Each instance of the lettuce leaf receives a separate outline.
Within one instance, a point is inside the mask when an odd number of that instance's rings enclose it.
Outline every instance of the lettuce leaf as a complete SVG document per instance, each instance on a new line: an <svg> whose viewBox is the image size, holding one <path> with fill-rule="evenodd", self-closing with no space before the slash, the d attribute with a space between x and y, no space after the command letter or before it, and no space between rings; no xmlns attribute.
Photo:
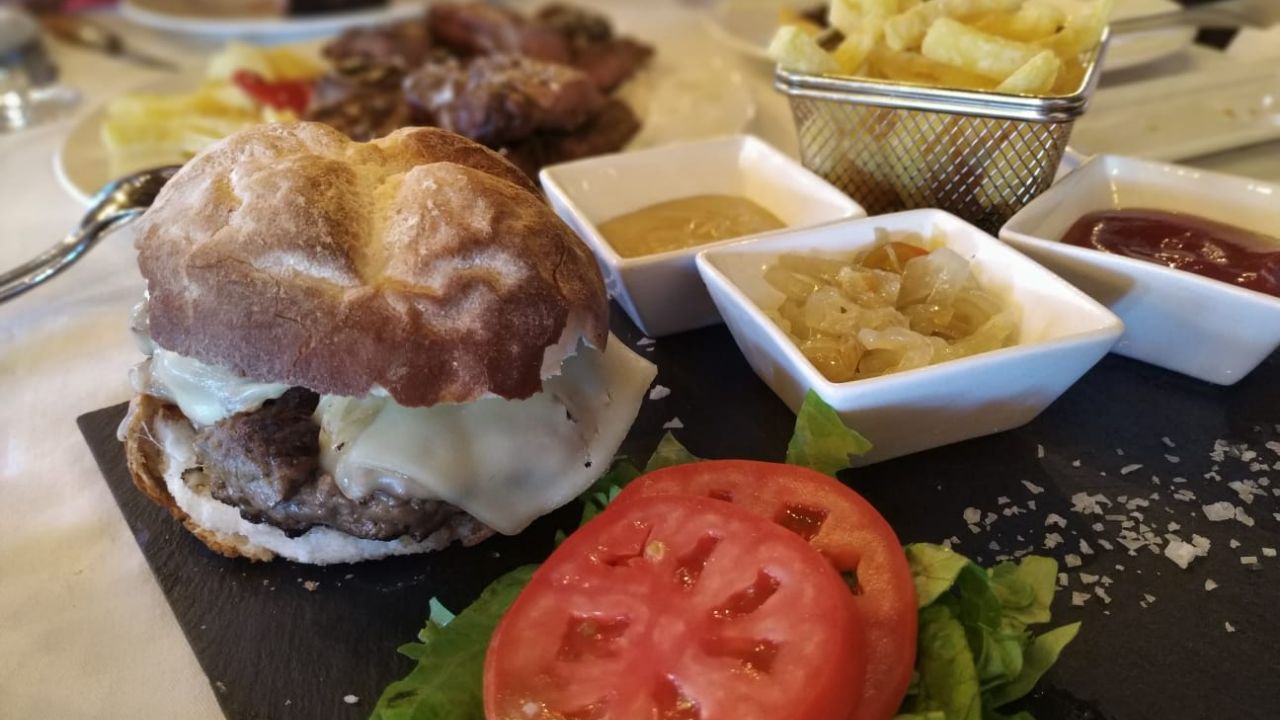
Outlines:
<svg viewBox="0 0 1280 720"><path fill-rule="evenodd" d="M1077 622L1047 632L1034 639L1024 653L1024 664L1020 674L1011 682L991 691L988 698L989 704L993 707L998 707L1024 697L1057 660L1065 646L1073 640L1079 631L1081 624Z"/></svg>
<svg viewBox="0 0 1280 720"><path fill-rule="evenodd" d="M946 720L981 720L980 689L973 655L966 637L966 628L957 617L951 603L938 603L921 610L919 620L919 648L917 660L920 682L912 708L915 712L942 712Z"/></svg>
<svg viewBox="0 0 1280 720"><path fill-rule="evenodd" d="M834 477L838 471L851 467L851 457L862 455L872 449L872 444L857 432L846 426L832 407L825 402L811 389L807 393L797 414L795 429L787 448L786 463L810 468Z"/></svg>
<svg viewBox="0 0 1280 720"><path fill-rule="evenodd" d="M1057 562L1050 558L1029 555L1017 563L1004 562L987 571L962 555L944 547L924 543L908 545L906 551L921 608L917 670L919 677L902 708L905 714L943 713L939 720L1003 720L996 709L1027 695L1078 632L1079 623L1055 629L1033 638L1027 627L1050 621L1050 607L1056 588ZM1034 720L1028 712L1018 712L1009 720ZM957 648L957 638L963 639L964 651Z"/></svg>
<svg viewBox="0 0 1280 720"><path fill-rule="evenodd" d="M701 460L685 448L674 436L671 432L666 432L659 442L645 467L646 473L672 466L697 462Z"/></svg>
<svg viewBox="0 0 1280 720"><path fill-rule="evenodd" d="M502 576L489 585L474 603L454 617L434 599L431 605L431 615L419 636L420 642L403 646L400 652L417 660L417 666L403 679L392 683L384 690L371 716L371 720L484 720L483 701L483 673L484 657L492 634L502 616L528 582L536 566L524 566Z"/></svg>

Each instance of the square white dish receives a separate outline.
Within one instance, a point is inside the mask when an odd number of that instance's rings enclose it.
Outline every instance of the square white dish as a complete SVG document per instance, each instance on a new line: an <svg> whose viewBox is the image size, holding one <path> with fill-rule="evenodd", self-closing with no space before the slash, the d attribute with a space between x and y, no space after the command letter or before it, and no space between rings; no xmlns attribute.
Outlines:
<svg viewBox="0 0 1280 720"><path fill-rule="evenodd" d="M866 436L876 447L858 463L866 464L1013 428L1029 422L1105 355L1124 329L1114 314L1041 266L977 228L943 211L924 209L843 222L806 230L788 231L703 251L697 258L699 270L732 335L754 370L794 411L810 388L835 408L845 422ZM786 251L845 258L874 245L876 228L922 233L927 239L937 229L945 235L945 245L967 259L981 287L1019 311L1015 345L962 359L880 377L841 383L828 381L765 311L778 307L784 297L764 280L764 270Z"/></svg>
<svg viewBox="0 0 1280 720"><path fill-rule="evenodd" d="M741 195L770 211L791 229L812 226L867 214L856 202L782 152L752 135L737 135L598 157L547 167L539 175L552 207L585 241L598 258L608 290L642 331L653 338L718 323L720 319L694 266L696 253L704 249L742 240L737 238L687 249L633 258L622 258L602 236L597 225L616 217L664 201L703 194Z"/></svg>
<svg viewBox="0 0 1280 720"><path fill-rule="evenodd" d="M1150 262L1058 242L1076 219L1090 212L1118 208L1147 208L1191 214L1280 238L1280 186L1192 168L1113 156L1098 156L1082 166L1017 213L1001 230L999 237L1051 269L1111 309L1125 321L1126 330L1114 352L1216 384L1229 385L1239 381L1280 345L1280 298Z"/></svg>

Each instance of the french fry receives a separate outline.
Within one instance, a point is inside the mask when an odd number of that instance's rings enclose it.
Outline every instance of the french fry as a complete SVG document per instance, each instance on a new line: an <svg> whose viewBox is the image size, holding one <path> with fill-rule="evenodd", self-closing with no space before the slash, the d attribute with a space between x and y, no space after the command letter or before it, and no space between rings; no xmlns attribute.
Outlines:
<svg viewBox="0 0 1280 720"><path fill-rule="evenodd" d="M1009 40L974 29L953 19L944 17L939 19L932 24L921 45L922 54L933 60L1000 81L1004 80L1024 65L1038 52L1038 48L1027 44Z"/></svg>
<svg viewBox="0 0 1280 720"><path fill-rule="evenodd" d="M816 41L797 27L788 25L777 28L768 49L768 55L783 68L787 70L811 74L831 74L840 72L840 67L832 57L818 45Z"/></svg>
<svg viewBox="0 0 1280 720"><path fill-rule="evenodd" d="M1041 47L1054 50L1064 61L1070 58L1080 56L1095 47L1099 42L1114 8L1115 0L1093 0L1086 9L1069 17L1060 32L1036 43Z"/></svg>
<svg viewBox="0 0 1280 720"><path fill-rule="evenodd" d="M933 0L943 4L943 11L945 16L957 19L965 19L980 15L995 13L1011 13L1017 11L1022 4L1024 0Z"/></svg>
<svg viewBox="0 0 1280 720"><path fill-rule="evenodd" d="M899 12L899 0L832 0L828 10L828 24L847 36L858 34L878 39L882 36L884 23Z"/></svg>
<svg viewBox="0 0 1280 720"><path fill-rule="evenodd" d="M1014 94L1037 95L1048 93L1054 86L1055 82L1063 67L1062 61L1051 50L1044 50L1033 57L996 87L997 92Z"/></svg>
<svg viewBox="0 0 1280 720"><path fill-rule="evenodd" d="M872 52L869 60L871 67L888 79L905 82L965 89L990 89L994 84L989 78L932 60L920 54L906 51L897 52L877 47Z"/></svg>
<svg viewBox="0 0 1280 720"><path fill-rule="evenodd" d="M911 9L889 18L884 25L883 32L885 43L891 50L898 51L918 48L933 21L943 16L943 3L935 0L918 5Z"/></svg>
<svg viewBox="0 0 1280 720"><path fill-rule="evenodd" d="M1059 6L1044 0L1028 0L1015 13L992 13L973 22L973 26L983 31L1009 39L1025 42L1031 42L1052 36L1066 25L1066 14Z"/></svg>
<svg viewBox="0 0 1280 720"><path fill-rule="evenodd" d="M845 37L832 53L832 57L839 66L842 72L849 75L857 75L865 64L875 44L875 39L862 33L856 33Z"/></svg>

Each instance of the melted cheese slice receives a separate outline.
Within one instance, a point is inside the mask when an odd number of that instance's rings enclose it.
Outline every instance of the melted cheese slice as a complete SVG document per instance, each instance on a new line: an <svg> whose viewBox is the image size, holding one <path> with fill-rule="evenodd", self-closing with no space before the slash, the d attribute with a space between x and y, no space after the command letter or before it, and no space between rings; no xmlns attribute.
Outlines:
<svg viewBox="0 0 1280 720"><path fill-rule="evenodd" d="M156 347L152 355L148 370L144 365L134 376L135 389L167 400L177 405L186 417L199 427L210 425L236 413L257 410L266 401L278 398L291 387L287 384L254 382L243 378L224 368L208 364Z"/></svg>
<svg viewBox="0 0 1280 720"><path fill-rule="evenodd" d="M358 499L377 491L401 497L440 499L457 506L501 533L516 534L538 517L568 502L604 472L634 419L657 368L613 338L603 353L584 347L564 362L561 374L544 382L544 391L526 400L513 401L492 397L465 404L410 409L384 397L346 398L324 397L315 414L321 427L322 462L346 495Z"/></svg>

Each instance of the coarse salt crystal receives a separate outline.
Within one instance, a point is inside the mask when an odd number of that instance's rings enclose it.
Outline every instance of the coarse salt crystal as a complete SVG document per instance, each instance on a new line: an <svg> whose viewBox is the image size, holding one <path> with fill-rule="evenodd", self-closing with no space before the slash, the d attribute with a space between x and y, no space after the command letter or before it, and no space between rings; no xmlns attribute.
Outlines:
<svg viewBox="0 0 1280 720"><path fill-rule="evenodd" d="M1173 448L1177 446L1175 444L1169 437L1165 436L1161 438L1162 442L1168 447Z"/></svg>
<svg viewBox="0 0 1280 720"><path fill-rule="evenodd" d="M1021 482L1028 491L1034 495L1039 494L1044 492L1044 488L1031 482L1027 480L1022 480Z"/></svg>
<svg viewBox="0 0 1280 720"><path fill-rule="evenodd" d="M1259 562L1256 556L1241 556L1240 559L1240 563L1244 565L1255 565Z"/></svg>
<svg viewBox="0 0 1280 720"><path fill-rule="evenodd" d="M1121 468L1120 473L1122 475L1127 475L1140 469L1144 466L1140 464L1134 463L1125 466Z"/></svg>
<svg viewBox="0 0 1280 720"><path fill-rule="evenodd" d="M1122 456L1125 454L1123 450L1124 449L1116 448L1115 453L1120 456Z"/></svg>
<svg viewBox="0 0 1280 720"><path fill-rule="evenodd" d="M652 338L644 337L637 341L637 346L648 346L653 345L657 342Z"/></svg>
<svg viewBox="0 0 1280 720"><path fill-rule="evenodd" d="M1180 462L1180 457L1168 454L1165 454L1165 458L1168 462L1172 464L1176 464Z"/></svg>
<svg viewBox="0 0 1280 720"><path fill-rule="evenodd" d="M999 496L996 501L998 505L1005 505L1009 503L1010 499L1006 496Z"/></svg>
<svg viewBox="0 0 1280 720"><path fill-rule="evenodd" d="M1202 506L1202 510L1207 519L1213 522L1223 521L1235 518L1235 507L1229 501L1221 501L1211 504Z"/></svg>
<svg viewBox="0 0 1280 720"><path fill-rule="evenodd" d="M1211 591L1218 587L1217 583L1211 579L1206 579L1204 585L1205 591Z"/></svg>
<svg viewBox="0 0 1280 720"><path fill-rule="evenodd" d="M1266 557L1277 557L1277 551L1275 548L1267 547L1263 547L1261 550L1262 555Z"/></svg>
<svg viewBox="0 0 1280 720"><path fill-rule="evenodd" d="M1063 537L1058 533L1052 532L1046 534L1043 541L1043 544L1046 549L1051 549L1063 543Z"/></svg>
<svg viewBox="0 0 1280 720"><path fill-rule="evenodd" d="M1080 557L1072 552L1064 556L1065 565L1069 568L1074 568L1082 565L1082 561Z"/></svg>
<svg viewBox="0 0 1280 720"><path fill-rule="evenodd" d="M1047 526L1055 525L1062 528L1065 528L1067 523L1064 518L1055 513L1051 513L1045 517L1044 525Z"/></svg>
<svg viewBox="0 0 1280 720"><path fill-rule="evenodd" d="M1057 583L1060 588L1068 586L1068 575L1065 573L1058 573L1057 579Z"/></svg>
<svg viewBox="0 0 1280 720"><path fill-rule="evenodd" d="M963 512L963 518L967 524L975 524L981 521L982 514L979 509L972 507L967 507Z"/></svg>
<svg viewBox="0 0 1280 720"><path fill-rule="evenodd" d="M1191 544L1200 551L1199 555L1206 555L1211 547L1211 542L1209 539L1198 534L1193 534Z"/></svg>
<svg viewBox="0 0 1280 720"><path fill-rule="evenodd" d="M1164 549L1164 555L1176 564L1182 569L1186 569L1189 565L1199 554L1194 546L1180 540L1171 541Z"/></svg>
<svg viewBox="0 0 1280 720"><path fill-rule="evenodd" d="M649 400L654 401L663 399L671 395L671 390L665 386L659 385L654 385L651 389L648 395Z"/></svg>
<svg viewBox="0 0 1280 720"><path fill-rule="evenodd" d="M684 428L683 422L677 417L675 417L665 423L662 427L664 429L680 429Z"/></svg>
<svg viewBox="0 0 1280 720"><path fill-rule="evenodd" d="M1072 467L1078 468L1081 467L1081 460L1077 459L1071 463Z"/></svg>
<svg viewBox="0 0 1280 720"><path fill-rule="evenodd" d="M1079 543L1079 549L1082 555L1090 555L1094 554L1094 552L1087 542L1082 538Z"/></svg>
<svg viewBox="0 0 1280 720"><path fill-rule="evenodd" d="M1180 529L1181 525L1179 523L1170 521L1167 525L1167 531L1174 532Z"/></svg>
<svg viewBox="0 0 1280 720"><path fill-rule="evenodd" d="M985 526L989 526L999 518L994 512L989 512L984 516L983 523Z"/></svg>
<svg viewBox="0 0 1280 720"><path fill-rule="evenodd" d="M1229 621L1225 621L1224 624L1227 633L1234 633L1236 629Z"/></svg>
<svg viewBox="0 0 1280 720"><path fill-rule="evenodd" d="M1071 602L1073 606L1083 606L1087 600L1091 597L1088 593L1077 592L1073 591L1072 594L1072 598Z"/></svg>
<svg viewBox="0 0 1280 720"><path fill-rule="evenodd" d="M348 694L343 697L343 701L347 704L355 704L359 701L359 697L353 694Z"/></svg>
<svg viewBox="0 0 1280 720"><path fill-rule="evenodd" d="M971 533L976 534L980 533L981 529L978 525L972 524L968 524L967 526Z"/></svg>
<svg viewBox="0 0 1280 720"><path fill-rule="evenodd" d="M1104 549L1109 551L1113 549L1113 545L1105 539L1097 539L1096 542Z"/></svg>
<svg viewBox="0 0 1280 720"><path fill-rule="evenodd" d="M989 543L988 548L994 551L998 551L1001 549L999 544L994 540Z"/></svg>
<svg viewBox="0 0 1280 720"><path fill-rule="evenodd" d="M1099 576L1097 575L1082 572L1077 575L1083 584L1090 585L1095 583L1099 580Z"/></svg>
<svg viewBox="0 0 1280 720"><path fill-rule="evenodd" d="M1237 540L1233 538L1229 540L1229 548L1234 549L1240 548L1241 543Z"/></svg>
<svg viewBox="0 0 1280 720"><path fill-rule="evenodd" d="M1102 599L1105 604L1109 604L1111 602L1111 598L1104 588L1099 585L1094 587L1094 592L1098 597Z"/></svg>
<svg viewBox="0 0 1280 720"><path fill-rule="evenodd" d="M1043 445L1038 443L1037 446L1037 458L1045 458L1045 451Z"/></svg>
<svg viewBox="0 0 1280 720"><path fill-rule="evenodd" d="M1149 603L1154 603L1157 598L1150 594L1144 593L1143 597L1144 597L1145 601Z"/></svg>

